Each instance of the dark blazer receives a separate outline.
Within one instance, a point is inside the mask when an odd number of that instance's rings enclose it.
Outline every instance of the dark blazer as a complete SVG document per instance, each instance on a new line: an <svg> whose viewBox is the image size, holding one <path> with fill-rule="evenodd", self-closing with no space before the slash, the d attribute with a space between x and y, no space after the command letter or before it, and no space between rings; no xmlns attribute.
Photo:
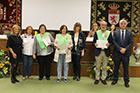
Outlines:
<svg viewBox="0 0 140 93"><path fill-rule="evenodd" d="M108 38L109 46L107 49L104 49L106 56L109 57L110 55L110 47L112 44L112 35L111 32ZM99 56L100 53L102 49L100 48L96 48L95 46L95 56ZM94 47L96 42L98 40L97 33L98 32L95 32L93 42Z"/></svg>
<svg viewBox="0 0 140 93"><path fill-rule="evenodd" d="M132 55L131 54L131 48L133 44L133 36L131 31L126 30L125 37L125 42L124 40L125 44L124 42L124 48L126 48L126 53L123 55L128 56ZM122 53L120 53L121 48L120 50L121 43L121 39L120 30L116 30L118 31L115 31L113 37L114 50L113 54L114 52L114 56L118 56Z"/></svg>
<svg viewBox="0 0 140 93"><path fill-rule="evenodd" d="M80 55L81 54L83 49L86 49L86 45L85 38L83 32L80 32L79 35L77 45L77 50L75 50L75 46L74 35L76 33L72 32L71 34L73 43L73 47L71 51L72 51L72 54Z"/></svg>

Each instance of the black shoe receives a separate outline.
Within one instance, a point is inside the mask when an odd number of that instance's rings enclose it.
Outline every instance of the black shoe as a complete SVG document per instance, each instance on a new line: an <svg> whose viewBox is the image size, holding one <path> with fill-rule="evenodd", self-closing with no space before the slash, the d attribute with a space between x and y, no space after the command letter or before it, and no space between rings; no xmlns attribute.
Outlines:
<svg viewBox="0 0 140 93"><path fill-rule="evenodd" d="M75 76L74 75L73 80L76 80L77 76Z"/></svg>
<svg viewBox="0 0 140 93"><path fill-rule="evenodd" d="M79 76L76 81L80 81L80 80Z"/></svg>
<svg viewBox="0 0 140 93"><path fill-rule="evenodd" d="M95 80L94 84L97 85L99 82L99 80Z"/></svg>
<svg viewBox="0 0 140 93"><path fill-rule="evenodd" d="M48 80L50 80L50 77L45 78Z"/></svg>
<svg viewBox="0 0 140 93"><path fill-rule="evenodd" d="M44 79L40 77L39 80L40 80Z"/></svg>
<svg viewBox="0 0 140 93"><path fill-rule="evenodd" d="M15 82L14 78L11 78L11 83L15 84Z"/></svg>
<svg viewBox="0 0 140 93"><path fill-rule="evenodd" d="M101 81L104 85L108 85L107 84L105 80L101 80Z"/></svg>
<svg viewBox="0 0 140 93"><path fill-rule="evenodd" d="M113 85L114 85L118 82L116 81L114 81L110 84Z"/></svg>
<svg viewBox="0 0 140 93"><path fill-rule="evenodd" d="M21 82L15 78L15 80L14 78L15 82Z"/></svg>
<svg viewBox="0 0 140 93"><path fill-rule="evenodd" d="M129 84L127 83L125 83L125 87L128 88L129 86Z"/></svg>

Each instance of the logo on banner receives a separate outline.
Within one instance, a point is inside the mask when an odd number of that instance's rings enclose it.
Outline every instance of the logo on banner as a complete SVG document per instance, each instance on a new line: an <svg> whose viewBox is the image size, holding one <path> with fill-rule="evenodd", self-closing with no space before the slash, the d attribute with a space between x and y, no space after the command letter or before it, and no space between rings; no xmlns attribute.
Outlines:
<svg viewBox="0 0 140 93"><path fill-rule="evenodd" d="M0 20L4 19L3 18L3 8L2 10L3 6L4 5L0 4Z"/></svg>
<svg viewBox="0 0 140 93"><path fill-rule="evenodd" d="M113 4L109 4L108 7L110 8L108 12L109 16L108 14L108 20L110 24L114 25L118 24L118 23L120 19L120 10L116 10L121 6L115 3L111 3Z"/></svg>

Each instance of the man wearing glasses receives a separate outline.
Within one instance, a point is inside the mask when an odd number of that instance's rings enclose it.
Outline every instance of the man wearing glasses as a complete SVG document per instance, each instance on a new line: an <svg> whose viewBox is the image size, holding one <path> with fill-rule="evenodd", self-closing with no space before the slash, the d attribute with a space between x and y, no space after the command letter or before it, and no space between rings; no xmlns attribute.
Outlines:
<svg viewBox="0 0 140 93"><path fill-rule="evenodd" d="M101 21L100 25L101 29L95 32L93 42L94 47L95 45L95 51L96 67L96 72L95 72L96 74L95 79L96 79L94 83L96 86L99 82L100 78L100 69L102 63L102 72L101 81L104 85L108 85L107 84L105 80L107 75L107 70L108 58L110 55L110 47L112 44L112 35L110 31L106 30L107 26L107 22L105 21ZM104 46L100 46L103 45L104 42Z"/></svg>

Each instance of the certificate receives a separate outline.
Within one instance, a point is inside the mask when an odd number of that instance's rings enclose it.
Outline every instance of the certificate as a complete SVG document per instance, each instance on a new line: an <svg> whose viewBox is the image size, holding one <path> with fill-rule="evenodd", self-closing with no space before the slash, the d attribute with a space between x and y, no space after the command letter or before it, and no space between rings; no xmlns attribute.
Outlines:
<svg viewBox="0 0 140 93"><path fill-rule="evenodd" d="M47 37L43 39L43 41L47 47L51 42L51 41L49 37Z"/></svg>
<svg viewBox="0 0 140 93"><path fill-rule="evenodd" d="M93 41L93 37L88 37L87 36L86 41Z"/></svg>
<svg viewBox="0 0 140 93"><path fill-rule="evenodd" d="M98 44L97 48L103 48L101 49L107 48L109 48L105 45L109 42L106 40L97 40L97 44Z"/></svg>
<svg viewBox="0 0 140 93"><path fill-rule="evenodd" d="M69 51L68 49L69 45L59 45L58 44L59 50L60 48L59 53L65 53Z"/></svg>

